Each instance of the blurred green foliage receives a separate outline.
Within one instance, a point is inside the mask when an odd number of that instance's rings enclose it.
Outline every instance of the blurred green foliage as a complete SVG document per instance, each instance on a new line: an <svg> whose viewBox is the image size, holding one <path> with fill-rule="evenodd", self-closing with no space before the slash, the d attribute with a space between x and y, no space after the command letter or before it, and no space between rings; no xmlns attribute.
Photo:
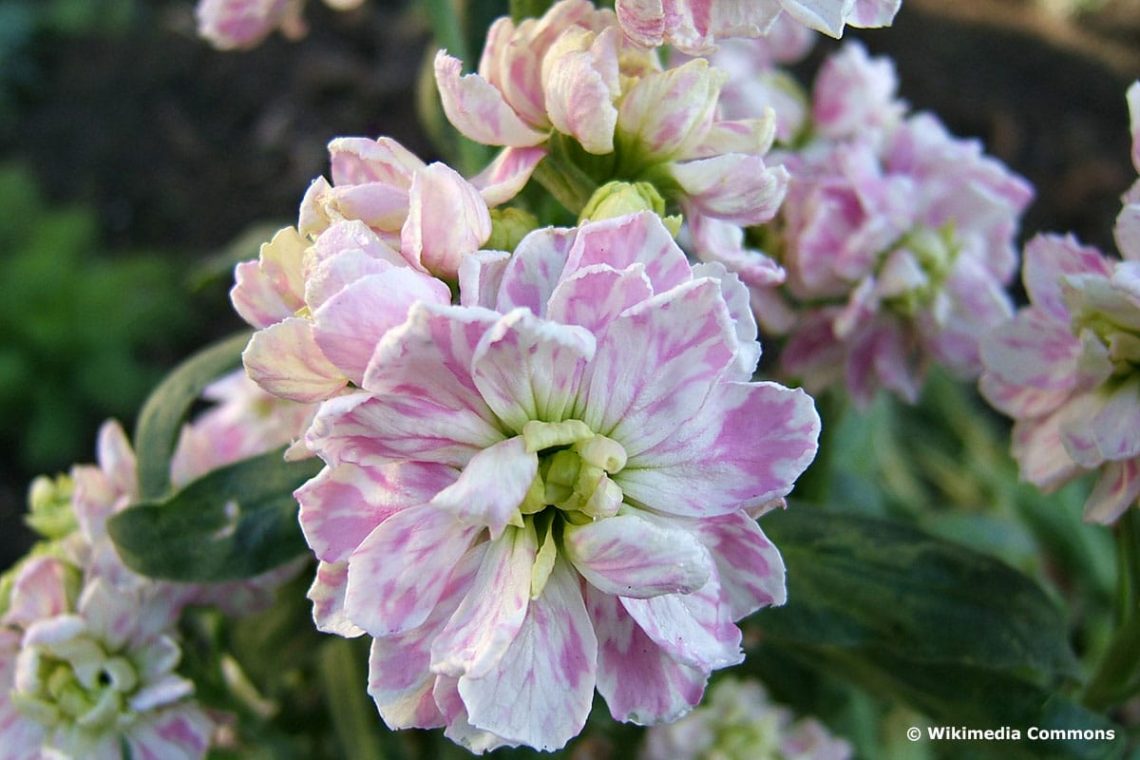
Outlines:
<svg viewBox="0 0 1140 760"><path fill-rule="evenodd" d="M163 374L164 348L173 345L189 324L188 297L178 285L181 275L170 261L140 253L108 255L100 250L98 225L93 211L77 208L52 208L45 204L27 170L0 166L0 268L3 297L0 304L0 415L4 420L0 442L17 464L33 472L59 468L74 460L89 460L95 426L105 417L132 418L145 395Z"/></svg>

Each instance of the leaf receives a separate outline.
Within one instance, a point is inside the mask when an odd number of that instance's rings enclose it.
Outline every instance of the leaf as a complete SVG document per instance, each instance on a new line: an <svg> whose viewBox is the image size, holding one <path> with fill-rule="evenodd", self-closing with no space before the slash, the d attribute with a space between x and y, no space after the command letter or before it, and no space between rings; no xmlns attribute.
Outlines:
<svg viewBox="0 0 1140 760"><path fill-rule="evenodd" d="M977 745L1006 757L1115 757L1121 750L1124 732L1102 716L1084 709L1058 692L1079 678L1079 666L1067 642L1067 626L1058 609L1034 582L995 559L902 525L799 506L764 518L764 529L781 550L788 569L788 606L766 611L756 619L764 642L809 667L840 673L869 690L898 698L944 725L986 729L1007 726L1021 730L1023 741ZM1114 730L1117 741L1028 741L1029 727Z"/></svg>
<svg viewBox="0 0 1140 760"><path fill-rule="evenodd" d="M133 569L150 577L186 582L214 582L252 577L289 561L305 551L306 546L299 527L293 491L320 470L320 460L285 462L282 448L211 472L166 499L136 504L108 520L108 530L124 562Z"/></svg>
<svg viewBox="0 0 1140 760"><path fill-rule="evenodd" d="M148 397L140 413L135 431L134 440L138 461L140 497L145 500L154 500L166 494L170 486L170 462L181 424L204 388L227 371L240 365L240 356L249 339L249 332L242 332L204 349L180 364Z"/></svg>

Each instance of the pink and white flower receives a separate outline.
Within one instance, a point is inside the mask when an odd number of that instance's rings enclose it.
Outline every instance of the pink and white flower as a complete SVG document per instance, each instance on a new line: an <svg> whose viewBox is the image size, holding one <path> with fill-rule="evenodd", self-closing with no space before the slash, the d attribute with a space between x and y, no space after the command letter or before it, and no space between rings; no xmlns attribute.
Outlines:
<svg viewBox="0 0 1140 760"><path fill-rule="evenodd" d="M241 50L255 47L276 30L289 39L298 39L306 34L307 28L301 16L305 0L199 0L195 10L198 27L198 34L220 50ZM347 11L360 6L363 0L325 0L326 5L337 10Z"/></svg>
<svg viewBox="0 0 1140 760"><path fill-rule="evenodd" d="M821 722L809 717L797 719L791 710L770 702L765 690L756 682L723 679L712 688L704 704L674 724L653 727L648 731L640 756L640 760L697 760L701 758L779 758L783 760L849 760L853 755L853 748L847 741L833 736Z"/></svg>
<svg viewBox="0 0 1140 760"><path fill-rule="evenodd" d="M10 760L58 757L118 760L126 746L133 757L201 759L208 747L214 724L192 700L193 684L174 672L182 653L170 633L178 610L158 587L119 588L101 577L88 577L75 600L80 581L76 569L57 559L37 556L18 570L8 611L0 622L0 757Z"/></svg>
<svg viewBox="0 0 1140 760"><path fill-rule="evenodd" d="M461 306L422 302L412 305L405 322L379 338L357 391L324 402L306 439L328 467L298 492L303 532L321 563L311 594L318 628L345 635L373 636L369 692L391 728L446 726L446 735L478 752L505 744L557 749L581 730L597 687L617 719L645 724L674 719L698 702L710 671L741 661L740 633L733 621L784 598L783 561L751 516L786 495L815 452L819 420L807 395L770 383L749 382L759 351L743 285L717 264L692 268L657 216L648 212L569 229L540 229L524 239L513 256L489 252L468 258L461 269Z"/></svg>
<svg viewBox="0 0 1140 760"><path fill-rule="evenodd" d="M804 26L839 38L848 24L859 28L890 26L902 0L617 0L616 6L617 17L625 33L637 43L647 47L671 45L686 53L697 54L709 52L718 40L728 37L758 37L767 35L780 18L789 17Z"/></svg>

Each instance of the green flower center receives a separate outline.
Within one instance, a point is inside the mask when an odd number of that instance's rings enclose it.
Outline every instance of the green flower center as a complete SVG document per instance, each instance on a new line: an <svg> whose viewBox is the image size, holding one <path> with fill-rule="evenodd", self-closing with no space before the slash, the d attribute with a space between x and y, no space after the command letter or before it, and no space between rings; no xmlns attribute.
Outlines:
<svg viewBox="0 0 1140 760"><path fill-rule="evenodd" d="M140 684L135 666L124 656L109 654L90 637L80 636L52 646L38 646L21 656L32 656L34 676L12 692L12 703L26 716L46 726L66 724L97 732L128 722L134 717L128 706L128 701Z"/></svg>
<svg viewBox="0 0 1140 760"><path fill-rule="evenodd" d="M930 308L934 303L953 267L960 250L950 223L937 230L919 227L912 230L902 237L895 246L881 255L876 271L881 286L887 287L883 303L887 308L905 317L912 317L920 311Z"/></svg>

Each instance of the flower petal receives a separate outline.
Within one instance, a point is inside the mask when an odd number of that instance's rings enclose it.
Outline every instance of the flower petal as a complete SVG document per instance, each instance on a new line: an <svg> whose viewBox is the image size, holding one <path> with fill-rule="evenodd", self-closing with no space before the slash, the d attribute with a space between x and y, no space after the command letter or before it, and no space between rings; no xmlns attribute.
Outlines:
<svg viewBox="0 0 1140 760"><path fill-rule="evenodd" d="M460 677L458 687L472 725L501 737L510 742L519 742L543 751L557 750L581 731L591 706L596 677L597 641L582 598L577 577L564 560L558 559L542 594L531 602L523 625L496 668L481 678Z"/></svg>
<svg viewBox="0 0 1140 760"><path fill-rule="evenodd" d="M297 317L292 317L254 333L241 357L248 376L267 393L303 403L311 403L332 397L344 388L347 382L344 372L329 360L317 344L313 331L313 324L310 320Z"/></svg>
<svg viewBox="0 0 1140 760"><path fill-rule="evenodd" d="M630 512L578 526L567 523L563 535L563 546L566 556L586 581L604 593L616 596L643 598L673 593L688 593L703 587L708 581L712 563L708 552L692 533L660 521L651 521Z"/></svg>
<svg viewBox="0 0 1140 760"><path fill-rule="evenodd" d="M642 265L655 293L660 294L692 279L690 267L687 259L657 214L647 211L588 224L581 226L570 250L565 256L566 266L560 277L565 279L578 270L596 265L606 265L614 269L622 270L637 264Z"/></svg>
<svg viewBox="0 0 1140 760"><path fill-rule="evenodd" d="M643 725L672 721L684 714L701 700L709 672L680 663L667 654L645 634L616 598L588 586L586 590L586 601L599 642L598 691L605 699L615 720Z"/></svg>
<svg viewBox="0 0 1140 760"><path fill-rule="evenodd" d="M800 389L792 390L773 383L721 383L698 414L682 428L671 427L673 433L652 448L630 455L629 465L614 477L628 499L669 514L707 517L756 506L789 493L795 481L815 456L821 422L810 397Z"/></svg>
<svg viewBox="0 0 1140 760"><path fill-rule="evenodd" d="M470 547L479 530L460 525L451 515L426 505L400 511L378 526L350 556L345 606L349 619L375 637L399 635L422 625L443 595L453 570Z"/></svg>
<svg viewBox="0 0 1140 760"><path fill-rule="evenodd" d="M184 704L142 718L128 729L124 738L130 757L136 760L197 760L205 756L215 725L204 711L191 704Z"/></svg>
<svg viewBox="0 0 1140 760"><path fill-rule="evenodd" d="M462 62L440 50L436 57L434 67L436 80L444 111L449 121L465 136L479 143L515 147L532 147L546 141L548 134L533 128L524 122L505 100L501 92L476 73L461 77Z"/></svg>
<svg viewBox="0 0 1140 760"><path fill-rule="evenodd" d="M743 660L741 649L741 631L733 624L728 604L722 601L719 583L714 575L701 590L687 594L668 594L645 599L620 598L621 604L645 634L672 658L691 667L705 671L736 664Z"/></svg>
<svg viewBox="0 0 1140 760"><path fill-rule="evenodd" d="M736 357L736 337L718 283L707 279L688 283L636 305L611 323L599 342L574 414L599 434L613 438L623 445L630 457L673 435L695 415L716 381Z"/></svg>
<svg viewBox="0 0 1140 760"><path fill-rule="evenodd" d="M372 697L385 723L393 730L408 728L435 728L446 724L445 717L437 703L434 693L438 678L430 669L430 649L433 641L459 605L468 595L477 571L481 565L485 549L485 544L473 548L461 559L448 580L438 604L422 625L403 634L374 639L370 651L368 692Z"/></svg>
<svg viewBox="0 0 1140 760"><path fill-rule="evenodd" d="M767 167L761 155L729 153L708 158L698 159L672 165L671 173L686 195L685 203L697 212L726 221L746 226L761 224L771 220L779 209L787 192L790 176L783 166Z"/></svg>
<svg viewBox="0 0 1140 760"><path fill-rule="evenodd" d="M524 439L520 435L499 442L475 454L466 465L456 481L436 494L430 504L453 515L464 525L490 528L491 539L498 539L506 526L518 516L518 509L538 471L538 458L536 453L527 450Z"/></svg>
<svg viewBox="0 0 1140 760"><path fill-rule="evenodd" d="M294 495L300 506L300 522L307 542L318 559L324 562L340 562L345 560L377 525L402 509L427 503L441 490L455 482L455 469L447 466L410 462L381 466L358 464L327 467L316 477L297 490Z"/></svg>
<svg viewBox="0 0 1140 760"><path fill-rule="evenodd" d="M520 242L503 273L496 306L497 310L504 313L518 307L525 307L538 316L544 316L548 299L562 276L570 250L580 232L576 229L544 228L530 233Z"/></svg>
<svg viewBox="0 0 1140 760"><path fill-rule="evenodd" d="M434 672L456 677L480 678L496 667L520 630L527 612L531 586L531 573L537 551L537 540L532 523L524 528L508 528L502 537L489 542L481 565L469 591L456 611L431 644L431 667Z"/></svg>
<svg viewBox="0 0 1140 760"><path fill-rule="evenodd" d="M315 341L329 360L343 371L354 383L361 384L366 367L381 338L390 330L404 322L412 305L417 302L449 304L451 296L448 287L440 281L410 269L393 268L385 272L365 277L342 290L319 308L313 315Z"/></svg>
<svg viewBox="0 0 1140 760"><path fill-rule="evenodd" d="M619 271L605 265L594 265L580 269L559 283L549 298L547 318L563 324L582 326L596 334L604 330L605 326L628 308L653 296L652 286L642 265L635 264Z"/></svg>
<svg viewBox="0 0 1140 760"><path fill-rule="evenodd" d="M534 170L548 152L542 147L530 147L528 148L505 148L482 172L468 180L477 189L488 207L494 207L513 199L522 189L530 178Z"/></svg>
<svg viewBox="0 0 1140 760"><path fill-rule="evenodd" d="M1112 525L1129 507L1135 506L1140 498L1140 459L1132 459L1126 461L1106 463L1101 469L1096 485L1086 501L1083 517L1086 521Z"/></svg>
<svg viewBox="0 0 1140 760"><path fill-rule="evenodd" d="M401 231L401 252L413 266L448 280L456 280L462 257L479 249L491 234L491 221L487 206L475 187L467 182L455 171L441 163L434 163L415 174L409 193L409 212Z"/></svg>
<svg viewBox="0 0 1140 760"><path fill-rule="evenodd" d="M730 607L732 619L739 620L762 607L783 605L786 601L785 566L779 551L764 534L755 520L743 512L739 512L698 521L696 528L698 535L708 548L716 564L723 595Z"/></svg>
<svg viewBox="0 0 1140 760"><path fill-rule="evenodd" d="M516 309L503 317L482 338L472 361L474 381L486 402L500 420L518 434L529 420L558 421L565 419L573 405L585 367L594 354L595 342L593 335L583 328L541 320L525 309Z"/></svg>
<svg viewBox="0 0 1140 760"><path fill-rule="evenodd" d="M357 637L364 634L364 630L357 626L348 618L344 607L348 565L346 561L333 563L319 562L315 576L306 596L313 604L313 620L317 630L350 638Z"/></svg>

